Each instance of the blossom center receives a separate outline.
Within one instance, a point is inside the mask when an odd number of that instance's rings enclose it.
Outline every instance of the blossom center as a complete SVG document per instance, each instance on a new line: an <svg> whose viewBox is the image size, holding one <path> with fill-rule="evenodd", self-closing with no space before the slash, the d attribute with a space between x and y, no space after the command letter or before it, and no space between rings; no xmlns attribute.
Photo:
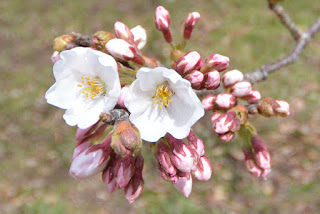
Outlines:
<svg viewBox="0 0 320 214"><path fill-rule="evenodd" d="M157 87L155 95L153 97L153 103L152 108L154 108L158 107L160 111L161 109L162 111L163 106L166 107L168 107L171 102L171 98L173 94L173 93L167 82L164 82L166 83L160 85Z"/></svg>
<svg viewBox="0 0 320 214"><path fill-rule="evenodd" d="M89 77L82 76L81 79L82 79L81 83L83 84L78 84L78 87L83 88L82 90L82 94L87 98L90 98L91 100L105 94L106 90L106 87L103 81L98 77L93 78Z"/></svg>

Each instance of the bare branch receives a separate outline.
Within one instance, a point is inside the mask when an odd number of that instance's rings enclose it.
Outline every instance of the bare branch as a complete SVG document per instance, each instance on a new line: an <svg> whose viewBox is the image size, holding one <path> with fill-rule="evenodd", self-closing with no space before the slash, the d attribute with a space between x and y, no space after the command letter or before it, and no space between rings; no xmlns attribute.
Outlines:
<svg viewBox="0 0 320 214"><path fill-rule="evenodd" d="M296 41L296 44L293 50L287 55L280 59L275 61L268 64L263 65L259 68L250 73L245 75L245 79L253 83L261 81L266 80L269 74L298 60L298 58L306 46L314 36L315 34L319 32L320 28L320 17L310 26L306 32L303 32L294 24L281 6L277 4L269 4L270 8L275 12L280 19L282 23L290 32L293 37Z"/></svg>
<svg viewBox="0 0 320 214"><path fill-rule="evenodd" d="M270 9L274 11L274 12L279 18L281 22L290 32L292 36L295 40L296 41L298 41L301 36L303 32L302 33L296 24L291 20L291 19L288 14L287 14L282 6L278 4L269 4Z"/></svg>

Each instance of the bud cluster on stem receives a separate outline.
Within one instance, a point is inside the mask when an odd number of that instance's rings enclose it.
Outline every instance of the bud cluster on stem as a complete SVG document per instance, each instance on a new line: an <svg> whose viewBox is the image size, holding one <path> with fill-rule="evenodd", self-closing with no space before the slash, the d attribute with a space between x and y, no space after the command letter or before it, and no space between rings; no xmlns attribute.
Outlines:
<svg viewBox="0 0 320 214"><path fill-rule="evenodd" d="M180 192L187 198L191 192L192 188L192 173L197 179L205 181L210 179L212 172L211 164L208 158L204 154L204 145L202 140L191 130L188 139L188 144L182 140L176 139L168 133L165 138L167 142L161 140L157 144L156 150L154 154L158 162L158 169L162 178L173 183L176 189Z"/></svg>
<svg viewBox="0 0 320 214"><path fill-rule="evenodd" d="M271 169L271 162L270 155L267 149L264 141L257 135L256 135L251 138L251 142L252 150L251 148L247 148L243 149L243 151L245 158L245 164L247 171L254 175L258 177L262 177L266 180L266 176L270 173Z"/></svg>

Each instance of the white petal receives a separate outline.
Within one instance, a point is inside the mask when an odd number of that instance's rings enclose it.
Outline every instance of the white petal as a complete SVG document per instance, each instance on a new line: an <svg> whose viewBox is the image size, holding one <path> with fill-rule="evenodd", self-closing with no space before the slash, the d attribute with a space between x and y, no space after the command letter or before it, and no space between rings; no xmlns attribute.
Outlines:
<svg viewBox="0 0 320 214"><path fill-rule="evenodd" d="M151 104L143 113L139 115L135 114L131 114L129 120L139 129L141 136L141 138L146 141L152 142L156 142L157 141L166 134L168 126L170 123L170 119L166 110L166 109L159 110L158 108L153 109Z"/></svg>
<svg viewBox="0 0 320 214"><path fill-rule="evenodd" d="M80 93L80 89L81 88L77 87L77 83L74 79L70 77L70 78L61 79L61 80L56 82L56 83L49 88L45 95L45 97L48 103L57 107L65 109L69 108L73 106L73 102L76 100Z"/></svg>

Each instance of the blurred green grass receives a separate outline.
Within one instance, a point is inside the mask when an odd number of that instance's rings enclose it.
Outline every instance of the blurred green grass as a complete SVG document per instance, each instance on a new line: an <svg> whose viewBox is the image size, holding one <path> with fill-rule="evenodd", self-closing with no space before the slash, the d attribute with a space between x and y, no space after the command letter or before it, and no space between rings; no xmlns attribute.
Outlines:
<svg viewBox="0 0 320 214"><path fill-rule="evenodd" d="M253 119L262 137L267 141L272 157L273 171L266 182L250 176L245 170L241 158L241 141L237 139L229 144L223 144L210 132L209 115L195 127L206 142L206 153L212 161L214 174L209 182L194 182L192 195L187 200L175 190L172 185L162 180L155 169L155 162L146 144L144 151L146 162L144 171L145 177L145 191L133 205L128 205L121 190L109 195L99 176L81 181L75 180L68 175L68 171L75 142L74 138L75 128L67 127L62 118L63 111L49 105L45 102L44 94L54 81L50 60L53 38L73 31L91 35L98 30L107 30L113 32L113 23L118 20L124 22L130 27L142 24L148 32L148 42L143 54L159 58L164 64L169 65L167 54L169 49L163 40L161 33L155 30L153 19L154 9L159 5L165 6L171 13L173 35L177 42L181 39L182 25L187 13L193 11L201 12L201 18L186 49L198 51L204 58L214 51L230 57L230 69L237 68L244 72L249 72L265 63L273 61L287 54L293 48L294 43L288 32L268 8L266 1L209 0L197 1L156 1L138 0L134 1L116 0L101 1L39 0L1 0L0 5L0 48L0 82L2 90L0 92L0 170L0 213L47 213L51 214L68 213L193 213L316 213L320 208L319 194L320 190L319 170L320 166L319 138L320 118L320 85L320 38L319 33L303 53L298 62L272 74L268 80L255 85L264 95L289 100L293 111L291 118L268 119L259 117ZM305 29L320 15L320 2L311 0L288 0L282 3L299 27Z"/></svg>

